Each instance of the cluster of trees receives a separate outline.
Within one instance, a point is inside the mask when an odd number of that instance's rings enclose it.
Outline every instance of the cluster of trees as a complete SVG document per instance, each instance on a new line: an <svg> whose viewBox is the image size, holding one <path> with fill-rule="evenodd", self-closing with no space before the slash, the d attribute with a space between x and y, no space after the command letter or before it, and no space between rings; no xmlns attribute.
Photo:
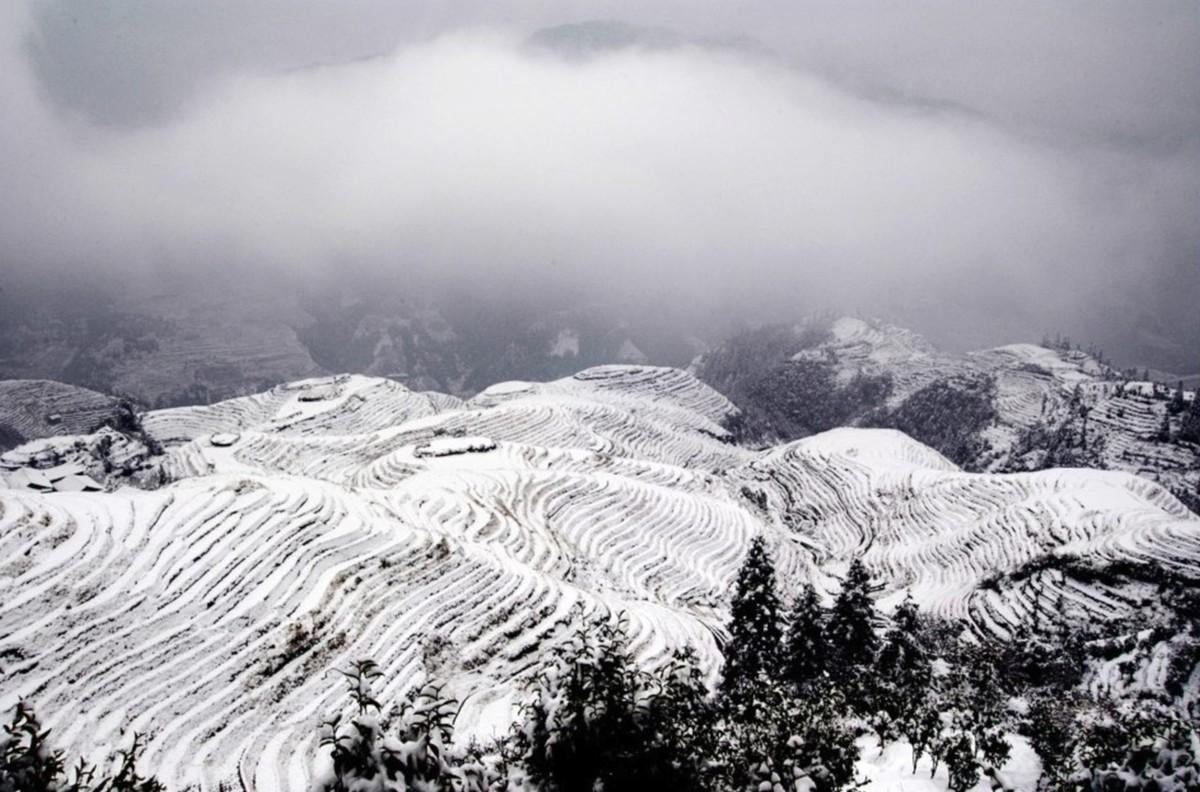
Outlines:
<svg viewBox="0 0 1200 792"><path fill-rule="evenodd" d="M158 440L145 431L142 419L142 414L131 399L122 398L115 413L104 424L125 435L132 438L146 446L150 454L156 456L162 455L164 451Z"/></svg>
<svg viewBox="0 0 1200 792"><path fill-rule="evenodd" d="M1070 337L1057 332L1052 339L1048 333L1044 333L1041 340L1040 345L1045 348L1064 352L1083 351L1103 366L1108 368L1109 364L1105 357L1104 351L1093 343L1089 343L1086 349L1072 342Z"/></svg>
<svg viewBox="0 0 1200 792"><path fill-rule="evenodd" d="M329 764L318 772L313 788L335 792L361 792L365 790L457 790L461 792L484 792L510 788L503 755L495 752L485 753L474 746L463 749L454 746L452 724L458 702L442 694L441 687L431 683L411 691L398 707L387 709L375 697L371 683L381 675L374 661L362 660L343 673L349 681L351 697L357 709L356 715L345 725L336 717L322 725L320 745L328 751Z"/></svg>
<svg viewBox="0 0 1200 792"><path fill-rule="evenodd" d="M807 751L791 757L759 763L770 768L772 789L782 779L808 777L816 789L841 789L851 786L858 753L855 737L872 733L882 746L904 737L912 749L914 773L926 757L932 774L944 765L954 791L974 787L983 772L999 767L1009 756L1006 714L996 666L987 656L953 640L953 631L946 625L922 616L909 598L897 606L887 629L880 634L870 578L860 560L850 564L841 590L830 609L825 609L812 586L803 586L784 619L774 588L774 573L762 540L755 540L740 574L734 601L725 673L719 692L737 709L744 700L759 720L774 727L756 736L760 745L795 745L794 734L803 734ZM794 719L763 717L764 704L783 701L767 711L788 713Z"/></svg>
<svg viewBox="0 0 1200 792"><path fill-rule="evenodd" d="M984 457L989 448L981 433L996 421L994 378L981 376L934 381L913 393L894 409L880 409L865 418L862 425L898 429L918 441L935 449L964 469L975 470L984 468Z"/></svg>
<svg viewBox="0 0 1200 792"><path fill-rule="evenodd" d="M1175 440L1200 444L1200 398L1193 397L1190 401L1185 400L1183 384L1181 380L1174 389L1160 391L1158 385L1155 386L1155 398L1168 400L1167 408L1162 417L1155 439L1163 443ZM1178 432L1172 433L1171 416L1180 416Z"/></svg>
<svg viewBox="0 0 1200 792"><path fill-rule="evenodd" d="M847 382L839 381L836 357L828 350L824 359L812 352L830 338L829 321L819 320L801 325L770 325L736 334L702 356L696 368L697 377L731 399L742 409L741 423L730 428L742 442L771 442L794 439L855 422L869 412L884 405L895 387L891 376L886 373L861 372ZM796 357L807 350L809 355Z"/></svg>
<svg viewBox="0 0 1200 792"><path fill-rule="evenodd" d="M493 790L540 790L544 792L592 792L596 790L677 790L681 792L771 789L837 790L852 785L858 753L851 712L843 686L827 675L843 642L801 629L793 619L785 636L772 565L762 541L754 543L737 582L723 680L713 692L694 650L684 648L653 673L641 669L632 656L625 624L620 618L579 618L570 635L550 652L533 684L532 694L510 736L486 750L452 748L447 702L432 691L383 718L368 686L374 666L361 663L348 673L359 715L348 725L327 724L322 742L332 750L332 766L320 786L329 792L366 788ZM848 585L843 616L830 625L847 636L874 636L867 576L860 570L852 591ZM803 606L808 618L818 618L815 592L808 591ZM842 658L854 668L867 657L856 648Z"/></svg>
<svg viewBox="0 0 1200 792"><path fill-rule="evenodd" d="M895 386L888 373L872 374L861 372L844 384L838 382L836 365L826 360L802 358L783 362L761 373L747 383L745 401L737 404L751 404L773 436L790 439L807 436L851 423L860 416L884 404Z"/></svg>
<svg viewBox="0 0 1200 792"><path fill-rule="evenodd" d="M903 739L911 751L914 774L924 764L932 775L944 768L950 790L964 792L1001 767L1011 754L1011 734L1023 734L1043 762L1043 789L1195 789L1200 783L1195 756L1196 730L1174 706L1151 698L1110 699L1091 695L1080 687L1088 658L1085 636L1057 621L1041 620L1004 642L982 643L965 640L954 626L922 615L910 599L898 604L882 631L872 595L873 583L861 562L852 563L831 609L823 607L818 593L806 585L787 609L779 600L771 561L763 540L755 540L739 573L732 604L723 676L714 693L707 692L693 656L683 653L656 675L641 676L632 663L619 624L602 622L582 631L556 652L508 758L513 767L526 767L533 788L561 792L596 789L781 790L852 788L862 737L871 734L881 746Z"/></svg>

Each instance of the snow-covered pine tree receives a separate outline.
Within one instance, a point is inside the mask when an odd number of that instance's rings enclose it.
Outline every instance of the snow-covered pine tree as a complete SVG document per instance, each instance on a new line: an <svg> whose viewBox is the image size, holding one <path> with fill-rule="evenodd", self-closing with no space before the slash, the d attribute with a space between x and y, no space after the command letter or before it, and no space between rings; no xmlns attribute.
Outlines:
<svg viewBox="0 0 1200 792"><path fill-rule="evenodd" d="M861 559L856 558L850 565L841 591L836 600L828 622L827 635L831 651L831 672L843 689L851 706L860 711L866 704L865 695L879 642L873 623L875 612L871 591L871 579Z"/></svg>
<svg viewBox="0 0 1200 792"><path fill-rule="evenodd" d="M514 737L515 759L523 765L535 788L543 792L589 792L597 788L632 791L665 789L699 792L712 789L717 745L716 713L694 650L679 650L665 667L651 675L639 671L630 654L624 622L610 619L587 620L579 613L579 627L549 655L537 682L536 696L525 709L525 722Z"/></svg>
<svg viewBox="0 0 1200 792"><path fill-rule="evenodd" d="M877 666L881 674L897 677L913 677L915 682L923 685L928 682L930 672L928 651L920 614L914 601L910 595L897 605L878 654Z"/></svg>
<svg viewBox="0 0 1200 792"><path fill-rule="evenodd" d="M915 602L909 596L897 606L877 657L875 679L870 687L871 705L871 719L882 744L898 731L913 730L919 731L922 724L922 706L929 696L932 671L927 635Z"/></svg>
<svg viewBox="0 0 1200 792"><path fill-rule="evenodd" d="M755 538L738 575L730 622L731 639L725 649L726 665L719 698L715 771L719 777L715 789L812 789L825 792L846 788L852 781L858 753L853 734L845 722L846 700L825 674L827 664L823 614L815 591L806 586L798 597L786 646L781 650L781 631L773 565L762 538Z"/></svg>
<svg viewBox="0 0 1200 792"><path fill-rule="evenodd" d="M738 573L731 607L729 627L730 638L724 649L725 666L720 691L727 697L737 695L748 686L758 685L760 680L777 679L780 669L782 634L780 624L780 603L777 595L773 562L762 537L758 536L752 541L746 557Z"/></svg>
<svg viewBox="0 0 1200 792"><path fill-rule="evenodd" d="M1007 699L1001 688L995 656L988 647L964 646L945 684L944 714L947 727L942 736L941 757L945 762L952 781L951 789L969 789L978 779L978 771L999 768L1008 758L1012 749L1005 736L1007 730L1006 715ZM964 782L972 772L975 778L963 788L954 784Z"/></svg>
<svg viewBox="0 0 1200 792"><path fill-rule="evenodd" d="M804 583L794 602L790 613L784 659L782 663L784 680L800 690L827 676L829 667L829 646L826 637L826 613L820 602L819 596L812 584Z"/></svg>

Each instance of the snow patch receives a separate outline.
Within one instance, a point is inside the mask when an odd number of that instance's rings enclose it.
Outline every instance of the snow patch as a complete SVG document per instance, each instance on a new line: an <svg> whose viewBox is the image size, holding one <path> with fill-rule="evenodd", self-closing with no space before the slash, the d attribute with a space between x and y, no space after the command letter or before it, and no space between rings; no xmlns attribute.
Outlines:
<svg viewBox="0 0 1200 792"><path fill-rule="evenodd" d="M416 449L413 454L418 457L442 457L460 454L485 452L494 450L497 446L495 441L486 437L450 437L436 439Z"/></svg>

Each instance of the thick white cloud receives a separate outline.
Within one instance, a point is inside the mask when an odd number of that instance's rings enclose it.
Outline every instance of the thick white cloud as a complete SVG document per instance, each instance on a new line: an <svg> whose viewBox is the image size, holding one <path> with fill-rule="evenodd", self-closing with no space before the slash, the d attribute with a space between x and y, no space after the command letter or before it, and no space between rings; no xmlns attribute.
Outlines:
<svg viewBox="0 0 1200 792"><path fill-rule="evenodd" d="M229 73L158 124L100 128L57 108L41 93L15 34L0 53L7 112L0 126L0 163L15 186L0 205L0 252L7 266L82 267L141 273L167 268L319 272L351 266L441 275L484 288L528 276L531 290L549 263L575 283L699 300L732 294L770 301L874 307L949 283L948 300L976 285L999 311L1020 305L1019 321L1077 316L1116 294L1137 296L1152 271L1195 244L1197 150L1188 142L1155 152L1032 135L1020 124L912 103L872 100L779 60L722 48L626 49L575 62L525 48L518 34L478 30L451 33L368 60L280 73Z"/></svg>

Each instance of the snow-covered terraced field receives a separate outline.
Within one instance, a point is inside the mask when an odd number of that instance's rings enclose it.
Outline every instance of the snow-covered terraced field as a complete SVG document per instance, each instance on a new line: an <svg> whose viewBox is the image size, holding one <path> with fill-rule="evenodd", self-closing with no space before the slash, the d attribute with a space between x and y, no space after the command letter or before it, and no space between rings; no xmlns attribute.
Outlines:
<svg viewBox="0 0 1200 792"><path fill-rule="evenodd" d="M1030 616L1029 587L994 591L984 584L990 577L1018 571L1025 564L1050 556L1087 558L1101 565L1116 561L1151 562L1182 574L1200 573L1200 521L1161 487L1129 474L1071 469L1003 475L961 473L931 451L900 434L884 430L839 429L783 446L736 472L767 495L768 512L806 539L821 561L837 562L859 554L890 591L909 590L922 606L941 615L966 620L975 631L1003 636ZM1043 605L1054 603L1063 584L1068 605L1092 621L1127 616L1132 606L1120 595L1046 575L1039 578Z"/></svg>
<svg viewBox="0 0 1200 792"><path fill-rule="evenodd" d="M82 434L92 432L119 413L119 405L116 399L88 389L45 380L0 380L0 452L26 441L61 434Z"/></svg>
<svg viewBox="0 0 1200 792"><path fill-rule="evenodd" d="M507 718L543 648L563 631L574 608L628 613L638 658L652 666L680 644L693 644L715 676L730 583L752 537L764 533L773 548L785 596L807 579L831 593L850 558L860 554L882 582L884 604L910 590L925 608L964 620L972 631L1005 634L1045 599L1062 597L1089 619L1115 618L1137 609L1145 592L1076 579L1056 568L1015 576L1024 564L1051 556L1152 562L1192 575L1200 558L1200 521L1155 483L1126 474L1065 469L1013 475L964 474L937 453L892 430L840 429L759 453L733 445L725 428L737 411L726 399L680 370L609 365L551 383L502 383L465 402L361 376L310 380L215 405L159 411L145 417L145 429L169 449L162 466L172 483L153 491L48 495L0 489L0 705L27 695L64 743L95 757L130 726L150 735L148 762L173 787L235 785L257 790L304 789L320 720L348 704L335 669L364 656L379 662L391 700L429 675L445 680L462 703L459 728L483 736Z"/></svg>

